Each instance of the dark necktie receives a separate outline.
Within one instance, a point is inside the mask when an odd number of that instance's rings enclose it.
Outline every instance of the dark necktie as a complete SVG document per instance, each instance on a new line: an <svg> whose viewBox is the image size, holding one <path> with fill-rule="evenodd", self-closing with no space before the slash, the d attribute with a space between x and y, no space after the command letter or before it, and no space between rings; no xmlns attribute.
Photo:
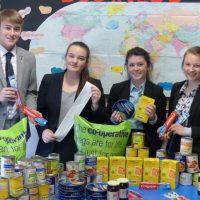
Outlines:
<svg viewBox="0 0 200 200"><path fill-rule="evenodd" d="M10 87L10 84L9 77L14 75L14 72L13 67L11 61L11 59L13 55L11 52L8 52L4 55L6 55L6 68L5 66L6 70L5 68L6 74L6 76L7 86Z"/></svg>

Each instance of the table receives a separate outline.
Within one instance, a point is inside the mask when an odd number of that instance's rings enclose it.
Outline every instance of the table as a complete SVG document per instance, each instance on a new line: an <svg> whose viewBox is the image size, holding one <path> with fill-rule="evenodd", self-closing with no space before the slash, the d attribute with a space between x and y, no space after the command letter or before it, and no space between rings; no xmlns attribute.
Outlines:
<svg viewBox="0 0 200 200"><path fill-rule="evenodd" d="M198 195L197 191L197 187L195 186L184 186L180 185L174 190L165 189L151 190L140 190L139 187L136 186L132 186L129 188L130 190L138 193L144 197L143 199L146 200L166 200L169 199L163 196L163 195L171 192L175 192L186 197L191 200L200 200L200 195ZM57 197L53 199L55 200L59 200L59 198Z"/></svg>

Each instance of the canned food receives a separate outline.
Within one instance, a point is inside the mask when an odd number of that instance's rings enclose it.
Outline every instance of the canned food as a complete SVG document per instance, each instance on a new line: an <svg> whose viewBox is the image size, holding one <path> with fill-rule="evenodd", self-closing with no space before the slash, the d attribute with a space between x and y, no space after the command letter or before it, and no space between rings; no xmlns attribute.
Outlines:
<svg viewBox="0 0 200 200"><path fill-rule="evenodd" d="M159 158L159 160L162 160L166 158L167 156L166 150L164 149L158 149L156 152L156 158Z"/></svg>
<svg viewBox="0 0 200 200"><path fill-rule="evenodd" d="M75 161L70 161L66 162L66 175L69 180L78 180L78 175L79 163Z"/></svg>
<svg viewBox="0 0 200 200"><path fill-rule="evenodd" d="M187 186L192 185L192 174L184 172L183 171L180 175L180 184L183 185Z"/></svg>
<svg viewBox="0 0 200 200"><path fill-rule="evenodd" d="M99 199L97 198L101 199L103 198L107 199L107 184L103 183L97 183L95 184L91 183L87 185L86 188L86 198L88 199L92 198L95 199Z"/></svg>
<svg viewBox="0 0 200 200"><path fill-rule="evenodd" d="M45 165L44 160L40 159L36 159L38 160L33 160L33 164L32 162L33 166L37 169L36 170L37 181L40 182L43 180L45 180Z"/></svg>
<svg viewBox="0 0 200 200"><path fill-rule="evenodd" d="M35 185L31 185L27 186L24 188L25 192L26 192L30 195L38 195L39 193L39 189L37 184Z"/></svg>
<svg viewBox="0 0 200 200"><path fill-rule="evenodd" d="M85 161L85 172L86 174L92 176L90 175L95 175L97 172L97 157L93 155L88 155L90 156L86 156Z"/></svg>
<svg viewBox="0 0 200 200"><path fill-rule="evenodd" d="M29 194L28 193L24 193L24 194L17 198L17 200L29 200Z"/></svg>
<svg viewBox="0 0 200 200"><path fill-rule="evenodd" d="M49 184L49 190L50 194L55 195L56 193L56 175L54 174L50 174L46 175L46 180Z"/></svg>
<svg viewBox="0 0 200 200"><path fill-rule="evenodd" d="M24 185L26 186L38 184L37 183L36 168L31 166L32 165L28 165L24 170Z"/></svg>
<svg viewBox="0 0 200 200"><path fill-rule="evenodd" d="M39 200L39 195L37 194L35 195L29 195L29 200Z"/></svg>
<svg viewBox="0 0 200 200"><path fill-rule="evenodd" d="M187 172L192 173L198 172L199 170L198 159L198 155L194 153L190 155L188 155L186 156L187 170Z"/></svg>
<svg viewBox="0 0 200 200"><path fill-rule="evenodd" d="M189 155L193 152L192 151L193 138L189 137L183 137L181 138L180 147L180 153L183 155Z"/></svg>
<svg viewBox="0 0 200 200"><path fill-rule="evenodd" d="M7 199L8 197L8 179L6 178L0 178L0 199Z"/></svg>
<svg viewBox="0 0 200 200"><path fill-rule="evenodd" d="M59 160L58 160L54 158L48 157L46 161L46 166L47 164L46 170L47 168L47 174L58 174L59 170L59 166L60 168L59 164Z"/></svg>
<svg viewBox="0 0 200 200"><path fill-rule="evenodd" d="M137 157L137 149L136 149L131 146L127 146L126 149L126 157Z"/></svg>
<svg viewBox="0 0 200 200"><path fill-rule="evenodd" d="M79 153L75 153L74 156L74 160L78 162L79 162L79 170L80 172L85 170L85 154L81 152L77 152Z"/></svg>
<svg viewBox="0 0 200 200"><path fill-rule="evenodd" d="M23 159L21 160L17 160L17 164L21 167L25 168L26 167L30 164L30 160L28 159Z"/></svg>
<svg viewBox="0 0 200 200"><path fill-rule="evenodd" d="M9 178L14 174L15 162L15 156L7 155L3 156L1 156L1 176L5 178Z"/></svg>
<svg viewBox="0 0 200 200"><path fill-rule="evenodd" d="M193 175L193 179L192 177L193 181L192 183L194 186L198 186L198 182L199 172L191 174Z"/></svg>
<svg viewBox="0 0 200 200"><path fill-rule="evenodd" d="M138 149L138 157L145 158L149 157L149 148L147 147L143 147L145 148Z"/></svg>
<svg viewBox="0 0 200 200"><path fill-rule="evenodd" d="M181 172L185 171L186 160L185 156L183 156L180 152L176 152L175 155L174 159L178 161L179 161L178 164L178 171Z"/></svg>
<svg viewBox="0 0 200 200"><path fill-rule="evenodd" d="M23 183L23 178L22 173L18 172L15 172L11 178L10 176L9 183L9 193L11 197L17 197L21 196L24 192Z"/></svg>
<svg viewBox="0 0 200 200"><path fill-rule="evenodd" d="M47 181L43 180L39 182L39 190L40 200L41 198L44 199L49 198L49 183Z"/></svg>
<svg viewBox="0 0 200 200"><path fill-rule="evenodd" d="M59 153L50 153L48 157L48 158L58 160L56 161L60 162L60 157Z"/></svg>
<svg viewBox="0 0 200 200"><path fill-rule="evenodd" d="M144 146L144 138L145 134L141 132L133 132L132 135L132 146L135 148L143 148Z"/></svg>

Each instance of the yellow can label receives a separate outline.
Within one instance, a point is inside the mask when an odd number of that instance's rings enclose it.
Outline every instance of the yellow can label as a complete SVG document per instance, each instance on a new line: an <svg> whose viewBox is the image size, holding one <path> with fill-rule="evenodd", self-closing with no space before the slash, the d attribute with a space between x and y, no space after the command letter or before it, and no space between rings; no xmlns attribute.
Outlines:
<svg viewBox="0 0 200 200"><path fill-rule="evenodd" d="M9 181L9 187L10 195L13 197L17 197L23 194L24 190L23 189L23 178L22 176L19 176L15 177L11 177Z"/></svg>
<svg viewBox="0 0 200 200"><path fill-rule="evenodd" d="M7 199L8 197L8 179L0 179L0 199Z"/></svg>

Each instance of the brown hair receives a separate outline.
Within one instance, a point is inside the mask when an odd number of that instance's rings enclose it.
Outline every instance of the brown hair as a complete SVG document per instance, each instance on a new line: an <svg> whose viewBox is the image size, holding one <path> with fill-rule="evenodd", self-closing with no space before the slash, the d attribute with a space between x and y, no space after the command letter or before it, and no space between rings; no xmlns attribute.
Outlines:
<svg viewBox="0 0 200 200"><path fill-rule="evenodd" d="M199 56L200 58L200 46L196 46L189 48L185 53L183 57L182 64L182 68L183 68L186 55L188 54L192 54L196 56Z"/></svg>
<svg viewBox="0 0 200 200"><path fill-rule="evenodd" d="M125 66L127 66L129 58L132 56L142 56L146 62L147 63L147 67L152 68L153 68L153 67L150 56L148 52L142 48L138 47L135 47L129 50L128 51L126 55L125 62ZM147 80L149 79L149 75L147 72Z"/></svg>
<svg viewBox="0 0 200 200"><path fill-rule="evenodd" d="M65 58L66 57L71 46L78 46L86 50L86 67L84 68L83 69L80 75L80 79L78 88L76 96L78 96L79 92L80 93L86 82L86 81L90 81L89 71L88 70L88 66L90 59L90 50L88 46L83 42L79 41L76 41L74 42L69 45L65 54Z"/></svg>
<svg viewBox="0 0 200 200"><path fill-rule="evenodd" d="M2 21L8 20L9 21L12 23L20 25L22 28L24 21L21 15L14 9L5 9L1 11L0 12L0 23L1 25Z"/></svg>

